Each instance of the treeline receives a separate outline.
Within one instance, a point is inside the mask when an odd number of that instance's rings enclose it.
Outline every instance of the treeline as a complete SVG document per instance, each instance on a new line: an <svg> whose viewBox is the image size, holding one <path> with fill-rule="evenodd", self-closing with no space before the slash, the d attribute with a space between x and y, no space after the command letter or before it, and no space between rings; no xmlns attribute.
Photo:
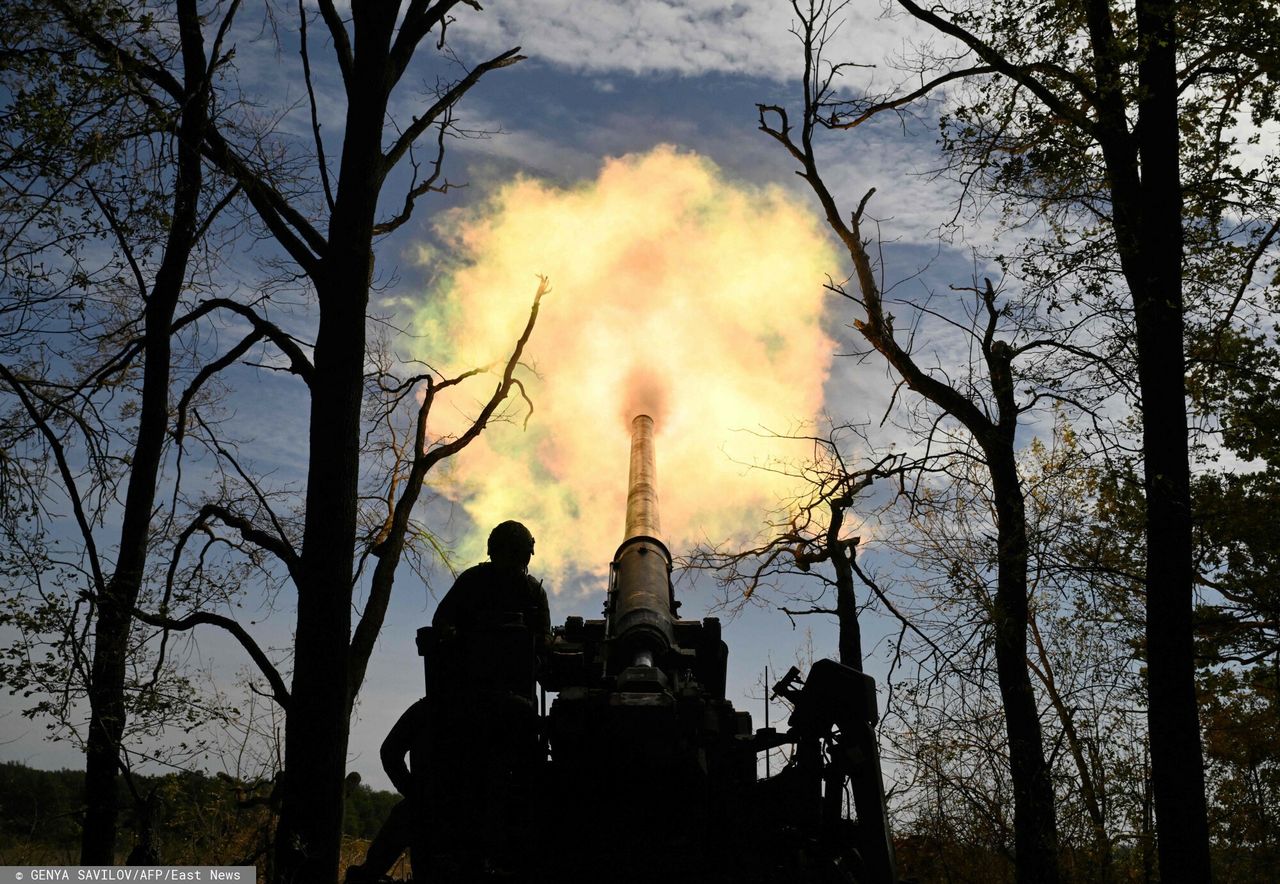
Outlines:
<svg viewBox="0 0 1280 884"><path fill-rule="evenodd" d="M170 864L204 864L255 865L263 862L275 824L271 783L249 784L223 774L210 774L192 770L158 775L133 774L132 783L119 782L117 804L126 809L126 824L116 842L116 858ZM38 770L13 761L0 764L0 866L37 862L78 863L84 817L84 771L75 770ZM400 796L363 786L355 774L348 778L343 832L350 850L361 851L360 842L371 840Z"/></svg>

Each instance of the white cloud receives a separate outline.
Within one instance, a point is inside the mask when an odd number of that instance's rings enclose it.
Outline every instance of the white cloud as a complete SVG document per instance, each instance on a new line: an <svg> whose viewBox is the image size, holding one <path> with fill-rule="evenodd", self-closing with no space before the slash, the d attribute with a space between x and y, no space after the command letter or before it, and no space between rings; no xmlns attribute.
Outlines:
<svg viewBox="0 0 1280 884"><path fill-rule="evenodd" d="M789 5L771 0L755 0L727 4L713 0L682 2L651 0L582 3L571 0L531 0L506 6L494 5L481 15L461 16L451 31L453 39L476 50L493 53L518 45L533 59L587 73L673 74L691 76L717 73L762 76L781 81L798 78L801 61L798 40L789 32L796 15ZM845 22L833 43L834 54L876 64L901 43L905 32L902 20L881 19L878 3L862 2L844 10Z"/></svg>

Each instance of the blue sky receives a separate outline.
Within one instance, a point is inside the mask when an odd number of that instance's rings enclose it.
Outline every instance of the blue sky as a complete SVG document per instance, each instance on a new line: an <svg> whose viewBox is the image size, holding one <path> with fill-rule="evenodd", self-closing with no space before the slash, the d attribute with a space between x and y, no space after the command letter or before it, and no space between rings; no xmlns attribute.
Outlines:
<svg viewBox="0 0 1280 884"><path fill-rule="evenodd" d="M430 205L437 214L448 205L473 205L518 173L566 186L594 178L606 158L647 151L662 143L709 158L730 181L785 187L816 213L816 203L793 171L795 163L758 129L756 103L794 104L799 91L799 44L788 31L792 10L780 3L721 4L623 3L578 4L539 2L497 8L460 20L449 33L460 48L491 53L519 44L530 59L483 82L460 108L461 125L503 133L451 145L449 178L469 185ZM909 284L913 294L954 281L967 285L975 270L967 245L940 245L933 231L953 215L954 186L925 174L936 164L935 129L927 115L905 136L896 121L833 140L823 149L832 183L851 204L871 185L880 188L873 214L883 220L888 279L907 276L930 264L926 278ZM371 670L352 737L353 766L377 784L376 744L422 681L413 647L414 630L427 622L435 603L411 582L400 587ZM730 698L762 720L759 680L766 664L784 670L811 643L818 656L834 654L835 630L828 617L799 618L797 629L771 608L751 606L725 630L730 649ZM890 383L880 363L836 359L827 385L826 409L855 421L879 418L888 403ZM850 6L850 22L840 34L841 46L879 64L903 45L903 23L878 19L878 6ZM571 614L597 616L605 594L602 584L552 595L553 623ZM710 580L679 583L683 617L699 617L716 599ZM880 638L895 629L889 622L868 622L864 628L872 673L883 674L889 649ZM852 335L834 297L823 321L839 352L849 349ZM901 76L883 69L854 73L881 83ZM401 263L402 292L415 284L414 270ZM613 549L597 550L584 568L603 565ZM660 485L681 480L661 472L663 452L659 449ZM948 347L937 357L940 364L959 355ZM840 263L829 270L837 279L849 269ZM432 237L425 215L417 234ZM625 463L618 463L617 483L625 481Z"/></svg>
<svg viewBox="0 0 1280 884"><path fill-rule="evenodd" d="M481 14L463 8L448 35L461 57L470 63L518 44L529 60L486 77L461 104L458 125L490 134L451 142L445 176L468 186L422 202L412 222L379 246L378 265L386 306L406 320L404 305L439 285L439 268L415 261L420 245L445 246L433 225L447 212L477 206L519 174L567 187L595 178L606 160L667 145L711 160L726 181L755 187L780 186L816 213L817 207L784 151L757 129L756 102L796 105L801 67L798 42L788 31L793 15L786 3L569 2L564 0L493 4ZM832 138L821 148L829 182L850 208L869 186L879 188L870 213L881 221L886 281L907 279L900 292L917 297L952 283L969 284L976 270L968 242L990 242L984 230L965 228L941 242L934 232L953 217L956 186L927 173L937 165L935 113L928 111L904 130L896 119ZM350 766L376 787L390 787L377 762L377 746L397 716L421 692L422 671L413 646L416 628L427 623L449 577L438 569L429 592L409 572L402 575L363 691L352 733ZM228 374L230 419L253 449L253 461L283 485L301 478L305 410L293 380L244 367ZM798 629L768 607L751 607L725 629L730 649L729 698L761 720L758 680L766 664L784 670L810 641L818 656L834 653L834 627L824 618L803 618ZM893 67L912 35L902 19L881 18L878 2L859 2L846 8L847 22L836 39L835 53L878 67L850 71L850 88L887 85L907 78ZM239 84L268 107L288 107L302 96L296 53L276 48L246 14L236 34ZM891 383L880 362L836 358L824 386L826 411L849 421L878 421L889 403ZM41 742L41 725L18 720L6 695L0 756L47 767L80 764L69 746ZM338 82L317 28L312 47L330 156L335 155L343 108L333 97ZM220 686L227 690L244 655L221 635L205 633L191 654L211 667ZM573 613L596 617L605 596L603 584L559 591L551 597L554 623ZM283 596L268 620L254 627L260 644L285 649L293 615ZM821 321L838 354L854 343L841 303L832 296ZM709 580L680 583L684 617L700 617L717 597ZM878 641L894 626L874 619L863 626L871 673L882 677L888 647ZM440 500L428 514L446 535L461 536L471 529L461 511ZM955 336L942 336L930 361L940 366L961 364L965 353ZM430 75L409 73L395 106L410 114L421 93L410 88ZM296 105L283 119L284 130L306 133L306 105ZM584 550L584 572L604 566L613 550ZM839 261L828 272L838 280L849 270ZM625 481L625 461L616 472L618 485ZM890 424L879 441L894 440ZM399 197L390 185L389 205Z"/></svg>

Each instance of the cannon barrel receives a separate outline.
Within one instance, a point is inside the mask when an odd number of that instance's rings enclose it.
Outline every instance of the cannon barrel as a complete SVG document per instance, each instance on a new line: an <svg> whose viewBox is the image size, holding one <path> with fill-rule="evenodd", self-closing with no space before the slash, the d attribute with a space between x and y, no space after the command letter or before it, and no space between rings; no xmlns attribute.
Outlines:
<svg viewBox="0 0 1280 884"><path fill-rule="evenodd" d="M551 849L527 852L552 860L534 880L616 880L621 882L794 881L804 884L836 880L871 884L891 884L895 879L874 734L875 694L869 677L830 661L818 661L803 689L792 688L797 709L787 733L766 729L753 734L750 714L736 710L725 695L728 653L717 618L680 620L671 582L672 557L661 537L655 456L655 421L643 414L633 418L624 535L612 561L604 619L567 618L538 677L556 695L542 728L548 746L545 813L535 814ZM757 777L758 752L786 744L793 745L793 762L781 773L760 782ZM848 820L844 798L851 784L858 820Z"/></svg>
<svg viewBox="0 0 1280 884"><path fill-rule="evenodd" d="M659 523L654 435L654 421L650 416L642 414L633 418L628 485L628 494L625 523L624 540L639 536L658 538L661 532Z"/></svg>
<svg viewBox="0 0 1280 884"><path fill-rule="evenodd" d="M675 606L671 581L671 554L660 538L653 418L642 414L632 420L630 463L624 540L618 548L611 564L611 583L609 591L607 636L615 649L612 655L615 668L633 665L653 666L655 661L670 650L674 641Z"/></svg>

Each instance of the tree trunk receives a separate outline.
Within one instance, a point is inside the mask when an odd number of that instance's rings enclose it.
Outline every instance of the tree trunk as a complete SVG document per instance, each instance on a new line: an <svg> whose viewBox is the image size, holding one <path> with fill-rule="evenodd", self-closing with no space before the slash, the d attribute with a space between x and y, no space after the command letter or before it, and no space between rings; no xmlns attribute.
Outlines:
<svg viewBox="0 0 1280 884"><path fill-rule="evenodd" d="M1146 625L1151 763L1161 881L1205 882L1211 880L1204 772L1194 680L1193 561L1182 293L1183 214L1179 160L1177 45L1173 4L1167 0L1139 0L1135 8L1139 45L1137 122L1130 134L1122 95L1121 60L1105 5L1089 8L1091 40L1100 90L1097 137L1107 166L1118 255L1133 301L1143 428L1144 487L1146 499Z"/></svg>
<svg viewBox="0 0 1280 884"><path fill-rule="evenodd" d="M285 768L275 855L277 881L289 884L320 884L337 881L344 805L343 789L349 726L348 669L360 451L360 430L366 345L365 319L373 268L372 245L374 219L383 166L381 143L386 105L386 60L395 19L394 3L381 8L355 7L355 53L337 195L328 233L328 249L315 280L321 316L314 351L305 524L301 558L291 700L286 719Z"/></svg>
<svg viewBox="0 0 1280 884"><path fill-rule="evenodd" d="M862 672L864 663L861 636L854 582L852 558L856 553L856 544L841 540L839 535L843 524L845 508L852 505L852 497L842 496L827 503L831 516L825 540L826 552L832 563L836 575L838 639L839 662Z"/></svg>
<svg viewBox="0 0 1280 884"><path fill-rule="evenodd" d="M1091 824L1097 854L1092 866L1092 879L1108 884L1111 877L1111 845L1107 831L1103 802L1100 798L1093 770L1083 742L1075 725L1073 709L1068 706L1057 686L1052 664L1033 615L1029 615L1028 623L1040 663L1039 676L1044 689L1058 716L1068 748L1079 776L1081 797Z"/></svg>
<svg viewBox="0 0 1280 884"><path fill-rule="evenodd" d="M177 139L178 167L175 181L174 212L163 257L147 303L144 321L143 379L138 434L129 477L116 567L98 603L89 698L91 714L86 744L85 811L80 863L96 865L113 864L117 829L116 782L126 718L124 688L130 633L145 566L156 485L168 424L168 397L170 382L170 328L185 280L188 261L196 241L198 205L202 182L199 148L207 118L203 40L193 0L183 0L178 9L186 92Z"/></svg>
<svg viewBox="0 0 1280 884"><path fill-rule="evenodd" d="M350 640L351 592L358 470L359 423L363 373L365 285L352 285L350 271L335 275L337 293L321 294L322 312L316 347L311 415L310 454L304 543L300 573L291 698L286 718L285 759L281 812L276 844L277 880L289 882L335 881L338 865L344 800L343 791L349 723L347 688L347 652ZM346 290L339 289L345 276Z"/></svg>
<svg viewBox="0 0 1280 884"><path fill-rule="evenodd" d="M1006 719L1011 777L1014 787L1015 873L1018 884L1055 884L1059 878L1057 855L1057 825L1050 769L1045 760L1038 711L1031 686L1027 652L1027 586L1028 551L1024 502L1014 451L1018 415L1012 368L1014 353L1007 343L993 339L999 314L989 282L984 295L990 323L983 347L992 392L998 407L998 422L993 422L973 401L948 385L925 373L895 341L891 321L884 314L880 294L858 225L861 209L853 215L850 227L845 228L834 201L818 175L809 150L807 177L820 196L830 224L838 231L853 258L869 321L854 325L902 376L909 387L962 422L982 448L991 480L997 525L997 590L992 615L998 680Z"/></svg>
<svg viewBox="0 0 1280 884"><path fill-rule="evenodd" d="M1013 451L1012 434L1007 439L985 447L996 513L998 546L997 587L993 617L994 647L999 685L1005 716L1014 799L1015 873L1018 884L1051 884L1058 880L1056 815L1050 767L1045 760L1038 709L1030 678L1027 659L1028 588L1027 583L1028 551L1024 502Z"/></svg>
<svg viewBox="0 0 1280 884"><path fill-rule="evenodd" d="M276 850L277 880L292 882L335 881L338 867L344 802L343 791L349 724L347 661L350 633L359 454L359 436L365 340L364 327L370 259L367 247L358 267L354 250L329 263L332 287L317 287L321 312L314 354L305 527L299 575L292 686L286 718L285 764Z"/></svg>
<svg viewBox="0 0 1280 884"><path fill-rule="evenodd" d="M1151 763L1161 881L1205 882L1211 880L1204 771L1194 679L1193 560L1182 291L1182 209L1177 106L1178 90L1173 5L1165 0L1143 0L1136 8L1140 45L1138 120L1132 138L1141 174L1112 174L1117 242L1134 305L1139 383L1142 398L1144 477L1146 501L1146 625Z"/></svg>

